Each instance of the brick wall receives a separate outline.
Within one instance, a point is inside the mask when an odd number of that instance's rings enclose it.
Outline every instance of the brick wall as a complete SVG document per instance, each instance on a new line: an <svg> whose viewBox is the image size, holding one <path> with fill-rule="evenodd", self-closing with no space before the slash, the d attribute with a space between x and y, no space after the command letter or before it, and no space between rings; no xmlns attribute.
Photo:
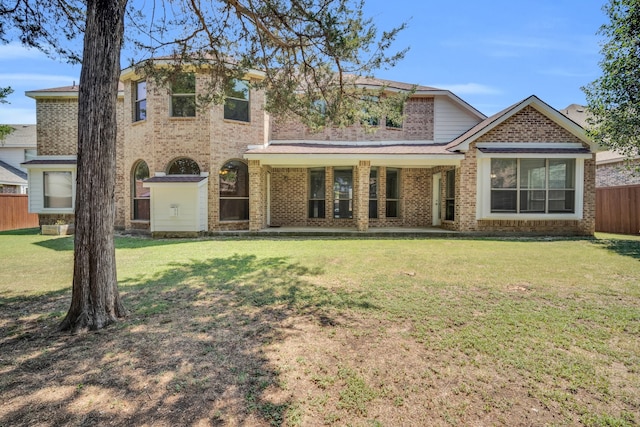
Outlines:
<svg viewBox="0 0 640 427"><path fill-rule="evenodd" d="M272 139L277 140L302 140L337 141L391 141L414 140L434 140L434 98L410 98L405 105L405 118L402 129L386 128L384 120L380 120L380 125L375 132L368 131L358 125L341 128L327 128L318 132L312 132L295 119L272 121Z"/></svg>
<svg viewBox="0 0 640 427"><path fill-rule="evenodd" d="M640 167L640 160L636 160L631 162L620 162L597 165L596 170L596 187L608 187L626 185L640 184L640 172L636 171L636 168Z"/></svg>
<svg viewBox="0 0 640 427"><path fill-rule="evenodd" d="M78 104L77 99L38 99L36 103L37 127L37 149L38 155L75 155L77 151L77 134Z"/></svg>
<svg viewBox="0 0 640 427"><path fill-rule="evenodd" d="M531 106L527 106L504 123L488 132L479 138L476 142L520 142L543 143L582 143L581 140L539 112Z"/></svg>

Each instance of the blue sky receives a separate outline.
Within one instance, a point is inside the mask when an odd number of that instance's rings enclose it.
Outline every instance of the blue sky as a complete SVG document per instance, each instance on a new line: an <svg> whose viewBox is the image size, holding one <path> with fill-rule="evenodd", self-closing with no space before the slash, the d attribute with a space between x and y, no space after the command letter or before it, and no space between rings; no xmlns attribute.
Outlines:
<svg viewBox="0 0 640 427"><path fill-rule="evenodd" d="M603 38L595 33L608 20L601 10L605 0L496 0L487 1L466 0L365 0L365 15L372 17L380 31L407 22L409 26L398 38L395 48L411 47L406 58L393 69L380 71L376 75L381 78L449 89L484 113L490 115L533 94L538 96L555 108L560 109L572 104L586 102L580 88L599 76L600 44ZM0 46L0 87L11 86L15 91L8 99L11 103L0 105L0 123L19 124L35 123L35 101L25 96L24 91L70 85L79 81L80 67L53 60L38 52L12 44Z"/></svg>

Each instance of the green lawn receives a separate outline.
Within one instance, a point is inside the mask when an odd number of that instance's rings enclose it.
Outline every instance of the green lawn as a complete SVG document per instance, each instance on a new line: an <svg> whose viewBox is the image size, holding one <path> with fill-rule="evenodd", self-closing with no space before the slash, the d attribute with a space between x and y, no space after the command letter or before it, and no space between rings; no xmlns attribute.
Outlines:
<svg viewBox="0 0 640 427"><path fill-rule="evenodd" d="M133 364L152 373L130 379L131 394L152 378L164 392L146 391L150 401L137 405L137 417L152 417L151 405L170 395L186 398L177 408L194 415L213 405L207 419L229 424L316 425L567 425L620 426L640 424L640 238L629 236L599 235L594 239L261 239L152 240L127 237L117 238L118 281L130 317L106 332L72 341L92 357L91 340L117 347L139 332L164 352L148 363L130 346L115 362L99 357L100 362L130 370ZM72 270L72 238L40 236L36 231L0 232L0 311L0 344L11 348L12 361L0 355L0 395L16 407L4 415L0 407L0 426L18 419L27 424L35 421L21 414L32 409L68 408L56 423L79 423L94 407L109 412L95 402L115 379L115 367L71 381L92 404L82 401L77 389L65 402L18 404L16 398L37 395L51 379L47 376L22 395L10 390L11 385L24 380L19 367L68 339L52 331L67 307ZM221 385L238 393L226 399L223 390L203 404L186 403L188 398L215 391ZM189 367L162 358L187 346L197 349L186 357ZM173 412L155 420L159 424L186 423ZM109 401L131 406L131 396L110 396ZM229 371L212 373L211 356ZM242 356L232 349L223 350L230 341L243 348ZM36 344L24 346L26 335Z"/></svg>

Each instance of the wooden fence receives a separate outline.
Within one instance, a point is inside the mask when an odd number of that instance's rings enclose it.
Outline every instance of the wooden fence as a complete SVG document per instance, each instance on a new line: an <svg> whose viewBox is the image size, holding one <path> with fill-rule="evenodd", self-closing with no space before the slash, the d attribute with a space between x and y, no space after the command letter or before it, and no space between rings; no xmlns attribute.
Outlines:
<svg viewBox="0 0 640 427"><path fill-rule="evenodd" d="M640 233L640 185L617 186L616 187L600 188L596 188L596 231L604 232L636 235Z"/></svg>
<svg viewBox="0 0 640 427"><path fill-rule="evenodd" d="M38 227L39 225L38 215L34 214L28 213L28 196L23 194L0 194L0 231Z"/></svg>

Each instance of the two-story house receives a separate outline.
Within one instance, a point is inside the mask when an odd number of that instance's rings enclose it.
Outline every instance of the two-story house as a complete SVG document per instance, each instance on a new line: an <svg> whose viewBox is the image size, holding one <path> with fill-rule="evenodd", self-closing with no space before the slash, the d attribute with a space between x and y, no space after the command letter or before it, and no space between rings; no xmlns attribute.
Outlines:
<svg viewBox="0 0 640 427"><path fill-rule="evenodd" d="M269 227L331 227L364 231L376 227L439 227L449 230L490 233L519 232L590 235L594 232L595 202L595 149L580 126L533 95L489 118L448 90L370 79L361 81L364 86L391 91L412 91L404 106L402 122L377 117L370 123L376 130L368 133L362 125L313 132L295 120L274 120L264 111L265 95L239 79L223 104L202 109L196 108L196 95L206 89L205 77L197 72L183 75L170 89L161 88L130 69L122 71L118 121L116 207L116 228L127 230L148 230L155 235L195 234L208 231L243 230L258 232ZM36 100L37 114L38 158L23 164L29 169L30 209L40 215L42 225L62 218L72 221L75 190L78 87L67 87L26 92ZM260 79L260 73L248 74L245 79Z"/></svg>

